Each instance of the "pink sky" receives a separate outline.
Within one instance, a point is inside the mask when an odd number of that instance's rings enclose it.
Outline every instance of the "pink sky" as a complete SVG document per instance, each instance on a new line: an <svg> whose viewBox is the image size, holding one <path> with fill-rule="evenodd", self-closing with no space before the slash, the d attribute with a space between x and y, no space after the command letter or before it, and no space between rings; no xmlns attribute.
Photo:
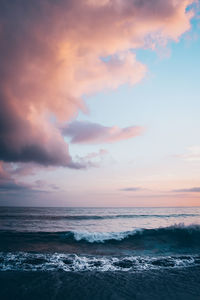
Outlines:
<svg viewBox="0 0 200 300"><path fill-rule="evenodd" d="M141 119L135 121L133 117L127 124L121 125L119 117L114 118L116 107L109 109L110 117L106 123L101 123L91 114L88 99L109 91L116 94L122 86L133 89L147 78L152 76L148 65L137 58L138 50L156 51L167 48L169 43L179 43L184 34L191 32L192 28L191 22L198 12L193 0L153 0L145 1L113 0L97 1L93 0L25 1L20 2L16 0L8 3L2 2L0 6L0 75L1 79L0 88L0 167L0 191L4 205L12 203L12 199L24 198L19 204L43 205L46 198L58 198L57 205L125 206L137 206L196 205L200 204L198 197L200 190L194 188L200 186L197 175L190 180L179 175L167 179L167 172L163 172L160 178L147 177L154 163L154 157L150 165L143 166L143 162L148 156L136 167L137 177L132 175L132 163L129 163L130 155L135 162L140 154L132 153L131 143L141 143L148 135L149 125ZM189 153L173 153L174 157L183 161L189 160L192 154L191 150L198 146L188 144ZM130 111L129 106L119 110L125 117ZM107 107L102 105L103 116L108 114ZM162 169L158 162L154 166ZM14 199L14 206L19 203ZM81 198L88 199L83 203ZM49 200L51 206L53 200Z"/></svg>

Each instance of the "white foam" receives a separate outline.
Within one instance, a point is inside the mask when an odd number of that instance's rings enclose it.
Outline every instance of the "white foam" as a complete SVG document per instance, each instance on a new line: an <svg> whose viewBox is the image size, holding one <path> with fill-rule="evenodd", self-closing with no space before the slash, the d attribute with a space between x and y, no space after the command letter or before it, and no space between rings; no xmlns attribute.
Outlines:
<svg viewBox="0 0 200 300"><path fill-rule="evenodd" d="M144 257L138 256L113 257L107 256L101 256L97 257L91 256L82 256L56 253L52 254L45 254L39 253L37 254L20 252L18 253L0 253L0 271L6 271L10 270L15 271L51 271L60 270L68 272L97 271L101 272L114 271L125 271L133 272L145 270L169 268L181 268L196 265L200 265L200 257L195 255L192 256L188 255L183 257L179 256L161 256L157 257L145 256Z"/></svg>
<svg viewBox="0 0 200 300"><path fill-rule="evenodd" d="M109 240L115 240L120 241L129 236L133 235L137 232L141 231L141 229L135 229L137 230L122 232L95 232L79 231L75 231L73 232L75 240L78 241L85 240L89 242L89 243L100 242L102 243Z"/></svg>

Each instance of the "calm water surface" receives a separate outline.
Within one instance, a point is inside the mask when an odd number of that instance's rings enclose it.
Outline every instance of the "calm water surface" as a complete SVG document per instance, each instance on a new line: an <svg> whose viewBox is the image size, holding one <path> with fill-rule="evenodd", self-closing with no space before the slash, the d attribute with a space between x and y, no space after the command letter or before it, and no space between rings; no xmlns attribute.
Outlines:
<svg viewBox="0 0 200 300"><path fill-rule="evenodd" d="M183 224L187 225L194 224L200 224L200 207L168 208L20 208L0 207L0 230L8 230L36 232L41 231L46 232L69 231L105 232L116 232L127 231L139 228L147 228L145 229L171 226L175 224Z"/></svg>

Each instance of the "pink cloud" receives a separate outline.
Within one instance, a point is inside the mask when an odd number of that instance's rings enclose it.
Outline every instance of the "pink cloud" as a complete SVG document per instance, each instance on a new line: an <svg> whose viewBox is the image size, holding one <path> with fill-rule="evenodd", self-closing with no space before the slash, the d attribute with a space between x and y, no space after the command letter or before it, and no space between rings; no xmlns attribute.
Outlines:
<svg viewBox="0 0 200 300"><path fill-rule="evenodd" d="M60 165L75 168L82 168L83 166L73 161L69 152L68 147L59 130L51 120L52 114L58 121L67 122L76 117L79 110L85 110L85 106L82 96L92 94L104 89L114 89L127 82L132 85L140 81L146 74L146 66L136 60L136 56L129 49L139 48L154 47L160 43L165 44L169 39L176 40L185 32L190 29L190 19L194 13L185 10L194 0L151 0L147 1L137 0L105 0L101 1L91 0L61 0L57 1L43 0L18 0L6 1L0 0L0 121L0 159L9 162L34 162L45 165ZM111 127L95 141L98 142L103 141L111 142L132 137L137 134L138 129L133 127L122 129ZM100 57L110 56L109 62L103 61ZM77 138L81 142L80 133Z"/></svg>
<svg viewBox="0 0 200 300"><path fill-rule="evenodd" d="M111 143L116 142L122 140L128 139L141 135L144 129L142 127L138 126L134 126L122 128L116 127L118 126L109 127L103 126L99 124L95 123L92 123L84 121L75 121L62 128L62 133L66 136L70 137L70 142L73 143L96 143L94 144L103 143Z"/></svg>
<svg viewBox="0 0 200 300"><path fill-rule="evenodd" d="M49 184L44 181L38 180L31 184L29 183L25 183L20 180L19 181L19 177L32 174L31 173L27 171L30 171L31 166L29 166L29 170L24 166L20 166L16 169L14 165L10 165L6 163L0 162L0 195L13 194L15 195L20 194L20 195L25 194L30 196L31 194L38 193L46 193L50 190L57 190L59 189L57 185L53 184Z"/></svg>
<svg viewBox="0 0 200 300"><path fill-rule="evenodd" d="M8 191L13 193L18 192L25 192L30 191L32 187L26 184L18 182L18 181L13 178L12 177L7 171L4 166L3 162L0 162L0 194L5 193L9 192Z"/></svg>
<svg viewBox="0 0 200 300"><path fill-rule="evenodd" d="M76 156L76 161L77 161L81 164L86 166L87 168L90 167L99 167L106 155L110 154L109 153L108 151L104 149L100 149L98 152L93 152L87 154L87 155L80 157L82 156Z"/></svg>

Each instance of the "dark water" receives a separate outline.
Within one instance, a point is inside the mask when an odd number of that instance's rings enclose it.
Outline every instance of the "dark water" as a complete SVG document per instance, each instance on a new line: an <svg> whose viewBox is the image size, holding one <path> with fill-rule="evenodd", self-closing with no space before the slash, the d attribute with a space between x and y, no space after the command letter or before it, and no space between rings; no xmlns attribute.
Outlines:
<svg viewBox="0 0 200 300"><path fill-rule="evenodd" d="M163 299L200 299L200 208L0 208L0 299Z"/></svg>

